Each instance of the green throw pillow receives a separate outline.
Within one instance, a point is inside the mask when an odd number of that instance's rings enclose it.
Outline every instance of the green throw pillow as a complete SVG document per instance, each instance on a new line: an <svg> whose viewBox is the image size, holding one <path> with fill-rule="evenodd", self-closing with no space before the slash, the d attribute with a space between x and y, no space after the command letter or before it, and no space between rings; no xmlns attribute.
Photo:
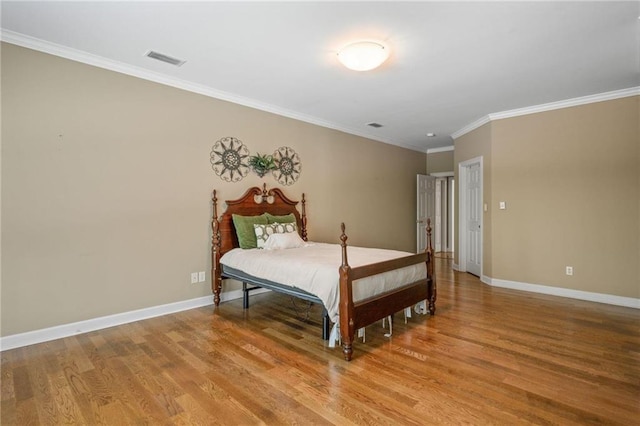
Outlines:
<svg viewBox="0 0 640 426"><path fill-rule="evenodd" d="M274 223L294 223L296 222L296 218L294 214L293 213L287 214L289 215L277 216L272 215L269 213L263 213L266 215L269 224Z"/></svg>
<svg viewBox="0 0 640 426"><path fill-rule="evenodd" d="M264 214L257 216L244 216L233 214L232 218L236 231L240 248L245 249L257 248L257 241L253 224L268 224L267 216Z"/></svg>

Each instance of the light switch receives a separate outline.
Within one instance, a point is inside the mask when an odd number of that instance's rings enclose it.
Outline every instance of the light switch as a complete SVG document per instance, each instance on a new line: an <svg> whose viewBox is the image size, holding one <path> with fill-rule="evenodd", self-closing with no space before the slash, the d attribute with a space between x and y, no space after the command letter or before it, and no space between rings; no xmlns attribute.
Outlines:
<svg viewBox="0 0 640 426"><path fill-rule="evenodd" d="M506 202L502 201L500 201L499 204L499 209L503 210L506 209Z"/></svg>

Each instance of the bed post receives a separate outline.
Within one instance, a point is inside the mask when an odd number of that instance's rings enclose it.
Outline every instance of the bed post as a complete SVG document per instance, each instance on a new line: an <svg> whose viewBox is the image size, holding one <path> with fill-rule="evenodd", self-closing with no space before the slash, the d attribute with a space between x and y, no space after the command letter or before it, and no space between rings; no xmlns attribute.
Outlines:
<svg viewBox="0 0 640 426"><path fill-rule="evenodd" d="M306 202L304 193L302 193L301 208L302 209L301 222L302 229L301 230L301 238L305 241L307 241L307 231L306 227L307 223L306 212L305 208Z"/></svg>
<svg viewBox="0 0 640 426"><path fill-rule="evenodd" d="M342 232L340 237L342 252L342 264L340 268L340 305L339 309L340 315L340 331L343 342L343 352L345 360L350 361L353 353L352 345L355 334L353 318L354 314L354 307L352 295L352 284L350 276L350 267L347 258L347 246L346 242L348 238L345 233L345 224L341 223L341 230Z"/></svg>
<svg viewBox="0 0 640 426"><path fill-rule="evenodd" d="M432 237L431 233L432 231L430 219L428 217L426 229L427 237L427 246L425 250L427 254L427 265L428 293L428 307L430 315L434 315L436 309L435 304L437 296L437 289L435 271L435 262L432 244Z"/></svg>
<svg viewBox="0 0 640 426"><path fill-rule="evenodd" d="M214 302L215 306L219 306L221 289L222 285L220 263L219 265L221 243L219 226L219 222L217 214L217 202L216 191L214 189L212 199L213 208L212 229L212 268L211 273L212 289L214 296Z"/></svg>

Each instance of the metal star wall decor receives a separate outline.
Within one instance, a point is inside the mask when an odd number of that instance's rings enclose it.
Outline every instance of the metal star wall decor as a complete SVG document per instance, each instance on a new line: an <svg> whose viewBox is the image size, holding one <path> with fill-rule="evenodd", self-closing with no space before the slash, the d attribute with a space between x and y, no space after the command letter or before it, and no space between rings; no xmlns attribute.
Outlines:
<svg viewBox="0 0 640 426"><path fill-rule="evenodd" d="M220 178L228 182L237 182L241 180L248 174L249 170L248 160L250 155L249 151L241 141L233 137L226 137L217 141L214 145L211 152L210 157L211 164L214 171Z"/></svg>
<svg viewBox="0 0 640 426"><path fill-rule="evenodd" d="M288 186L293 184L299 178L301 171L301 162L297 153L289 147L280 147L274 152L273 157L277 167L272 173L274 177L280 184Z"/></svg>

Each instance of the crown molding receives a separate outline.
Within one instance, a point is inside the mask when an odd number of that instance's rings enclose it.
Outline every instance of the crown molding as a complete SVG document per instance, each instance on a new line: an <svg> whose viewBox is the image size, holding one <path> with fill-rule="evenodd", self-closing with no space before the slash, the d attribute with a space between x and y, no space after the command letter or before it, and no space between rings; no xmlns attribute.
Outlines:
<svg viewBox="0 0 640 426"><path fill-rule="evenodd" d="M640 86L635 87L575 98L554 102L527 107L488 114L488 115L464 127L451 135L454 140L476 129L489 122L502 119L510 118L532 114L560 109L623 98L627 97L640 95Z"/></svg>
<svg viewBox="0 0 640 426"><path fill-rule="evenodd" d="M415 151L425 153L424 149L406 143L402 143L345 126L340 125L311 116L263 102L233 94L158 73L68 47L29 36L9 30L1 29L0 34L0 41L23 47L82 63L150 81L213 98L226 101L300 121L330 129Z"/></svg>
<svg viewBox="0 0 640 426"><path fill-rule="evenodd" d="M487 115L473 122L459 130L451 134L452 139L456 139L474 130L491 121L489 116Z"/></svg>
<svg viewBox="0 0 640 426"><path fill-rule="evenodd" d="M599 102L613 100L631 96L640 95L640 86L630 88L581 97L538 105L512 110L488 114L491 121L508 118L554 110L589 104Z"/></svg>
<svg viewBox="0 0 640 426"><path fill-rule="evenodd" d="M427 154L429 154L441 152L453 151L454 150L454 146L452 145L450 146L435 148L427 149Z"/></svg>

